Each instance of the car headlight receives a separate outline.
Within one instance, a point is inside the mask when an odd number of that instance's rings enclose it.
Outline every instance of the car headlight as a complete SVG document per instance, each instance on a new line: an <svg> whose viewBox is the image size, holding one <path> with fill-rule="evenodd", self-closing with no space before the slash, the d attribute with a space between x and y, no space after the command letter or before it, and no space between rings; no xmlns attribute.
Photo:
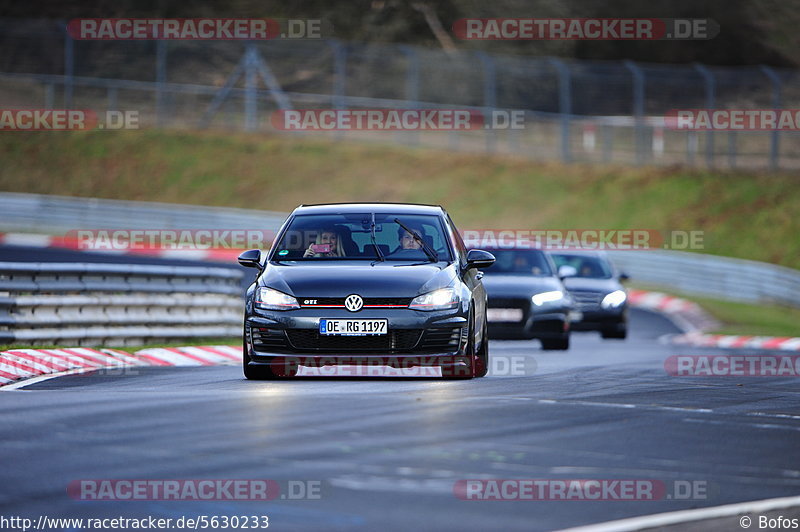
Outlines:
<svg viewBox="0 0 800 532"><path fill-rule="evenodd" d="M411 309L428 311L441 310L456 308L459 304L459 300L455 290L452 288L442 288L420 295L413 299L409 305Z"/></svg>
<svg viewBox="0 0 800 532"><path fill-rule="evenodd" d="M549 291L547 292L540 293L532 296L531 299L534 305L541 306L550 303L556 302L564 299L564 293L561 291Z"/></svg>
<svg viewBox="0 0 800 532"><path fill-rule="evenodd" d="M255 299L255 307L267 310L288 310L301 308L296 298L284 293L270 288L261 287L256 290Z"/></svg>
<svg viewBox="0 0 800 532"><path fill-rule="evenodd" d="M601 306L604 308L615 308L621 306L626 300L627 296L625 292L621 290L616 290L606 295L601 302Z"/></svg>

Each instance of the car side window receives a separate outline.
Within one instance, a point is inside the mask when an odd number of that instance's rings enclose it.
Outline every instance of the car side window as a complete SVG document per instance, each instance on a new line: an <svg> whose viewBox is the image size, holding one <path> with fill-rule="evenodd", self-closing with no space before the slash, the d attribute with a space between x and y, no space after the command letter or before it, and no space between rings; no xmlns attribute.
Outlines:
<svg viewBox="0 0 800 532"><path fill-rule="evenodd" d="M457 228L448 213L447 216L448 228L450 231L451 235L450 235L455 245L456 251L459 257L459 260L462 264L466 262L467 249L459 232Z"/></svg>

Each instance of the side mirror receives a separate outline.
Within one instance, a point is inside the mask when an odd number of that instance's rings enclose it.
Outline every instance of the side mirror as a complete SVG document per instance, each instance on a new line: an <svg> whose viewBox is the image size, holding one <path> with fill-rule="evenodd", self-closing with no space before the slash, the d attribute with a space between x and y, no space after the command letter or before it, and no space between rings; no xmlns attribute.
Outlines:
<svg viewBox="0 0 800 532"><path fill-rule="evenodd" d="M558 270L558 274L559 278L563 281L565 279L569 277L573 277L577 276L577 270L575 267L567 265L562 265Z"/></svg>
<svg viewBox="0 0 800 532"><path fill-rule="evenodd" d="M476 268L487 268L494 264L496 258L490 253L486 251L477 249L473 249L468 252L467 257L467 269Z"/></svg>
<svg viewBox="0 0 800 532"><path fill-rule="evenodd" d="M239 255L238 260L239 264L246 267L259 268L261 267L261 250L257 249L252 249L243 252Z"/></svg>
<svg viewBox="0 0 800 532"><path fill-rule="evenodd" d="M620 282L624 282L630 280L630 276L626 273L624 272L620 272L618 278Z"/></svg>

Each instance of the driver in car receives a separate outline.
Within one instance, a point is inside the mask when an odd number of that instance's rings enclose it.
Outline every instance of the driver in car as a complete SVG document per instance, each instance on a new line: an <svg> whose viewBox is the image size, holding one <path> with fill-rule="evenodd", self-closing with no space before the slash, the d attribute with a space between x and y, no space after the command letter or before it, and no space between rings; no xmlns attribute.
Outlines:
<svg viewBox="0 0 800 532"><path fill-rule="evenodd" d="M419 241L418 241L409 233L401 227L398 229L399 247L394 252L402 250L420 250L422 247ZM418 233L423 238L425 238L424 230L412 227L411 229Z"/></svg>

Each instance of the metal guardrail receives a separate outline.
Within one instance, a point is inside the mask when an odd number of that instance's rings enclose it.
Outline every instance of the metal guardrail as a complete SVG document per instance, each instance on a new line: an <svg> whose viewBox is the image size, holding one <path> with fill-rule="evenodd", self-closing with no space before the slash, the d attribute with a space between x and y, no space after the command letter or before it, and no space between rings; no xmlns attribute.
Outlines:
<svg viewBox="0 0 800 532"><path fill-rule="evenodd" d="M241 334L243 312L240 281L243 272L228 268L109 264L0 262L0 344L16 344L69 343L75 345L134 345L146 342L155 343L181 338L233 336Z"/></svg>
<svg viewBox="0 0 800 532"><path fill-rule="evenodd" d="M33 231L61 234L73 229L116 229L125 228L148 229L245 229L277 230L286 217L286 213L251 210L98 199L10 193L0 193L0 231ZM636 280L682 291L726 300L752 302L776 302L800 308L800 271L766 263L687 252L654 250L650 251L609 251L612 259Z"/></svg>
<svg viewBox="0 0 800 532"><path fill-rule="evenodd" d="M774 302L794 307L800 307L800 271L767 263L695 253L657 250L647 251L624 251L618 250L609 252L609 256L619 268L627 273L636 281L660 285L691 294L703 295L724 300L748 302Z"/></svg>
<svg viewBox="0 0 800 532"><path fill-rule="evenodd" d="M158 203L3 192L0 196L0 231L38 232L53 234L64 234L70 230L89 229L169 229L276 230L287 216L282 213L243 209Z"/></svg>

